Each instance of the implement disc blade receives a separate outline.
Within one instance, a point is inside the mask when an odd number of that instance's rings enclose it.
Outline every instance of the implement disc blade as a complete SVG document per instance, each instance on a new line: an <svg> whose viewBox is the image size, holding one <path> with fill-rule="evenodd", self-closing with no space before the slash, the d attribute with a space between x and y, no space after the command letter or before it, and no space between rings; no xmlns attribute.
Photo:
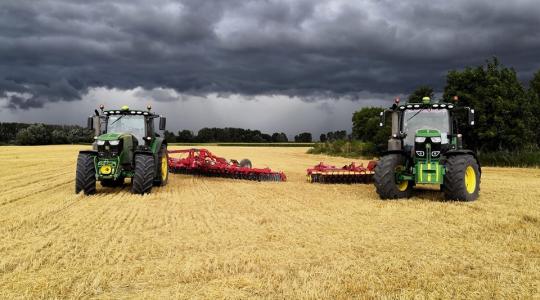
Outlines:
<svg viewBox="0 0 540 300"><path fill-rule="evenodd" d="M308 182L314 183L333 184L348 184L367 183L371 183L373 180L373 174L365 174L361 173L357 174L334 174L328 173L330 174L321 173L323 174L314 174L308 175Z"/></svg>

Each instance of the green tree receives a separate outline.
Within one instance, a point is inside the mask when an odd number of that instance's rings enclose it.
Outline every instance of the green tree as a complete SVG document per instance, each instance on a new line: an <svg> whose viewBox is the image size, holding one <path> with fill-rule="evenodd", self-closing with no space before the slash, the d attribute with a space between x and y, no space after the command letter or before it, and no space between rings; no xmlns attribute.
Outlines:
<svg viewBox="0 0 540 300"><path fill-rule="evenodd" d="M18 133L19 132L29 126L28 124L18 123L0 123L0 143L12 143L16 142L16 137Z"/></svg>
<svg viewBox="0 0 540 300"><path fill-rule="evenodd" d="M540 70L534 74L533 78L530 82L529 87L530 85L530 90L540 97Z"/></svg>
<svg viewBox="0 0 540 300"><path fill-rule="evenodd" d="M282 143L287 142L288 142L288 138L286 134L282 132L281 133L277 133L277 132L272 134L272 142Z"/></svg>
<svg viewBox="0 0 540 300"><path fill-rule="evenodd" d="M16 136L16 140L17 144L24 145L46 145L51 143L51 134L47 129L44 124L34 124L25 129L20 130Z"/></svg>
<svg viewBox="0 0 540 300"><path fill-rule="evenodd" d="M304 132L299 134L294 137L295 142L312 142L312 137L311 133L307 132Z"/></svg>
<svg viewBox="0 0 540 300"><path fill-rule="evenodd" d="M164 132L164 138L167 143L172 143L176 142L176 137L174 133L175 132L171 132L166 130Z"/></svg>
<svg viewBox="0 0 540 300"><path fill-rule="evenodd" d="M51 143L54 144L67 144L69 143L67 134L66 133L64 130L56 129L52 131L51 136Z"/></svg>
<svg viewBox="0 0 540 300"><path fill-rule="evenodd" d="M264 142L272 142L272 136L268 134L263 133L262 135L261 133L261 138L262 138Z"/></svg>
<svg viewBox="0 0 540 300"><path fill-rule="evenodd" d="M67 127L63 130L65 135L67 136L68 143L75 144L85 142L83 143L91 142L93 139L93 135L91 130L77 126L69 126L71 127Z"/></svg>
<svg viewBox="0 0 540 300"><path fill-rule="evenodd" d="M421 103L423 97L430 97L430 99L433 99L434 95L434 89L428 86L420 86L414 91L410 94L408 98L408 102L413 103Z"/></svg>
<svg viewBox="0 0 540 300"><path fill-rule="evenodd" d="M193 142L194 138L194 135L192 131L188 130L181 130L183 131L179 131L178 134L177 139L176 137L177 142L184 142L186 143Z"/></svg>
<svg viewBox="0 0 540 300"><path fill-rule="evenodd" d="M325 137L327 141L334 142L332 141L345 140L347 139L347 134L346 130L343 130L339 131L333 131L327 132Z"/></svg>
<svg viewBox="0 0 540 300"><path fill-rule="evenodd" d="M352 137L356 139L374 144L379 152L386 149L387 142L390 135L391 127L387 125L383 127L379 127L380 119L380 112L384 111L384 108L376 107L363 107L360 111L356 111L353 115L352 120L353 124L352 133Z"/></svg>
<svg viewBox="0 0 540 300"><path fill-rule="evenodd" d="M334 134L334 138L337 140L346 140L347 138L347 134L346 130L342 130L340 131L335 131Z"/></svg>
<svg viewBox="0 0 540 300"><path fill-rule="evenodd" d="M451 70L447 76L447 81L443 97L447 101L451 101L452 97L458 95L460 105L470 106L475 109L476 118L474 131L466 127L460 128L464 134L464 142L468 147L482 151L500 151L507 150L511 151L522 150L534 144L534 133L528 125L527 120L531 113L527 95L519 81L514 70L501 65L497 59L493 58L484 65L473 68L469 67L461 71Z"/></svg>
<svg viewBox="0 0 540 300"><path fill-rule="evenodd" d="M537 109L540 108L540 70L534 74L532 81L530 81L528 95L529 101L528 101L530 113L531 122L529 127L532 128L533 132L536 132L536 147L540 149L540 114Z"/></svg>
<svg viewBox="0 0 540 300"><path fill-rule="evenodd" d="M334 132L327 132L326 137L327 135L327 140L331 142L334 141L335 141L335 139Z"/></svg>
<svg viewBox="0 0 540 300"><path fill-rule="evenodd" d="M320 142L324 142L323 143L327 141L327 137L326 134L321 134L320 137Z"/></svg>

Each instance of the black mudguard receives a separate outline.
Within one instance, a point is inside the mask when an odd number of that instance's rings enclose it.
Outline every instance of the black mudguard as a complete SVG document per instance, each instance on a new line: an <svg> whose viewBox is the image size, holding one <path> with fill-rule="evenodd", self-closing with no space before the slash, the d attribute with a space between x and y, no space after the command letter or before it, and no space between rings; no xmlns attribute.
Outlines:
<svg viewBox="0 0 540 300"><path fill-rule="evenodd" d="M97 156L98 152L97 154L97 151L93 150L83 150L79 151L79 154L87 154L95 156Z"/></svg>
<svg viewBox="0 0 540 300"><path fill-rule="evenodd" d="M399 154L405 156L405 157L409 157L408 153L404 150L388 150L390 151L385 151L380 155L381 157L383 156L395 154Z"/></svg>

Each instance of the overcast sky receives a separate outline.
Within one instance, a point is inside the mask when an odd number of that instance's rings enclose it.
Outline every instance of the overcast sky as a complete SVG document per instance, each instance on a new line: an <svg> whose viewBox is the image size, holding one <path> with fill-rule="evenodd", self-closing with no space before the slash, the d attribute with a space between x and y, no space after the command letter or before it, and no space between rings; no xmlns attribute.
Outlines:
<svg viewBox="0 0 540 300"><path fill-rule="evenodd" d="M291 136L305 130L318 134L329 130L350 129L352 112L363 106L389 104L395 96L408 94L418 85L430 85L441 92L447 70L481 64L491 56L498 56L503 64L514 67L522 81L527 82L540 67L540 6L537 0L495 1L453 1L419 0L414 1L360 0L271 0L261 1L239 0L155 0L151 1L133 0L1 0L0 5L0 121L84 124L86 116L101 102L111 107L127 104L139 108L151 103L156 111L166 115L171 131L183 128L197 130L205 126L231 126L258 129L268 132L283 131Z"/></svg>

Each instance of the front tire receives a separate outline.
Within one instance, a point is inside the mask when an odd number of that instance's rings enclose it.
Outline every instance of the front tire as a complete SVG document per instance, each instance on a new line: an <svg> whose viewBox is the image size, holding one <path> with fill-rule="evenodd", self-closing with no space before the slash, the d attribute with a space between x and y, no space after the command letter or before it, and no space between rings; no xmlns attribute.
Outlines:
<svg viewBox="0 0 540 300"><path fill-rule="evenodd" d="M75 190L76 194L83 191L85 195L91 195L96 193L96 173L94 161L94 156L90 154L84 153L80 153L78 156L77 165L75 185Z"/></svg>
<svg viewBox="0 0 540 300"><path fill-rule="evenodd" d="M476 200L479 196L481 177L478 163L472 155L457 155L455 156L451 156L447 159L443 190L447 200L470 201Z"/></svg>
<svg viewBox="0 0 540 300"><path fill-rule="evenodd" d="M374 179L376 190L381 199L385 200L388 199L409 198L412 193L412 182L407 181L397 182L396 179L396 171L405 168L405 159L402 155L396 154L391 154L382 157L375 167Z"/></svg>
<svg viewBox="0 0 540 300"><path fill-rule="evenodd" d="M138 154L135 157L135 165L134 176L132 180L132 193L137 194L141 194L150 193L151 189L152 189L155 171L154 159L152 155Z"/></svg>

